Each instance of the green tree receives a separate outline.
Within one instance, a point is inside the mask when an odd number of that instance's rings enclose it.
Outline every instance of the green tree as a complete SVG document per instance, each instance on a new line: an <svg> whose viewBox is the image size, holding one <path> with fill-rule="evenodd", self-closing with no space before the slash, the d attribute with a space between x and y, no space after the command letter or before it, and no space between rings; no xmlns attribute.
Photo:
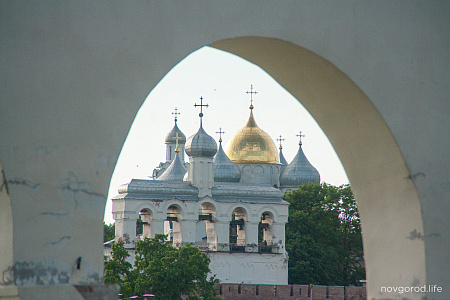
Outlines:
<svg viewBox="0 0 450 300"><path fill-rule="evenodd" d="M151 293L155 295L155 299L181 299L181 295L188 295L190 299L216 299L215 294L214 285L217 281L214 276L207 280L207 276L210 271L209 266L210 260L208 256L197 248L189 245L177 248L167 243L165 235L157 235L152 239L146 238L137 243L135 252L136 256L134 269L131 269L131 265L123 265L124 251L127 252L123 246L123 242L120 242L112 249L113 257L112 261L117 261L105 266L105 283L115 283L121 285L121 292L125 298L135 295L141 296L146 293Z"/></svg>
<svg viewBox="0 0 450 300"><path fill-rule="evenodd" d="M103 221L104 227L104 242L107 242L115 238L115 223L109 224L109 225L104 222Z"/></svg>
<svg viewBox="0 0 450 300"><path fill-rule="evenodd" d="M118 242L111 245L111 251L112 259L107 261L105 264L105 271L104 280L105 284L123 284L125 280L130 273L132 266L126 259L129 257L129 252L125 249L123 240Z"/></svg>
<svg viewBox="0 0 450 300"><path fill-rule="evenodd" d="M289 191L285 195L285 199L290 203L289 218L286 228L286 248L289 254L289 283L307 283L329 285L359 285L359 280L365 278L365 271L363 261L363 253L360 221L353 193L348 185L337 187L326 184L308 183L301 186L296 190Z"/></svg>

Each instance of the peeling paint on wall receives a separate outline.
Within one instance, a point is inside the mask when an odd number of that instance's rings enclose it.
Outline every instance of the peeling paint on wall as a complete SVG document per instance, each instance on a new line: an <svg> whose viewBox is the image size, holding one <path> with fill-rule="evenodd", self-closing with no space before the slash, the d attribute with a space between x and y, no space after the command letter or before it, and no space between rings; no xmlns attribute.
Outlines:
<svg viewBox="0 0 450 300"><path fill-rule="evenodd" d="M0 286L10 285L14 283L14 270L12 266L11 266L2 272L2 277L0 282Z"/></svg>
<svg viewBox="0 0 450 300"><path fill-rule="evenodd" d="M415 228L414 230L410 232L410 234L407 238L411 240L415 240L418 239L423 241L424 239L424 237L422 233L417 231Z"/></svg>
<svg viewBox="0 0 450 300"><path fill-rule="evenodd" d="M69 283L71 266L66 263L62 262L47 261L43 262L31 262L23 261L21 262L16 262L14 266L14 282L17 286L38 285L46 285L65 284Z"/></svg>

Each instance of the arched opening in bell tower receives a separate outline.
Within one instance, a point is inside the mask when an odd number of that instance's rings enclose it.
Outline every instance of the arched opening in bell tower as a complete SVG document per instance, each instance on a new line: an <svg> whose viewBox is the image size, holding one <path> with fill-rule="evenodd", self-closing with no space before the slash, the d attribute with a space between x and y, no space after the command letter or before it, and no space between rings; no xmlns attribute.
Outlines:
<svg viewBox="0 0 450 300"><path fill-rule="evenodd" d="M149 238L153 237L152 236L151 223L153 218L153 214L151 210L147 208L140 210L140 217L142 224L143 227L142 232L142 239Z"/></svg>
<svg viewBox="0 0 450 300"><path fill-rule="evenodd" d="M263 252L267 253L267 252L271 253L271 247L273 243L273 230L272 228L274 220L274 217L272 213L268 211L264 211L261 216L260 221L258 228L258 236L259 252Z"/></svg>
<svg viewBox="0 0 450 300"><path fill-rule="evenodd" d="M180 206L175 204L173 204L168 207L167 212L166 220L164 224L164 232L168 237L168 241L172 243L172 245L176 246L180 246L182 243L182 233L181 228L182 214L182 210Z"/></svg>
<svg viewBox="0 0 450 300"><path fill-rule="evenodd" d="M213 251L217 250L217 242L218 240L215 226L216 218L216 209L213 203L205 202L201 204L199 212L199 222L201 223L202 229L204 228L206 236L206 248Z"/></svg>
<svg viewBox="0 0 450 300"><path fill-rule="evenodd" d="M247 219L247 212L243 207L238 207L233 210L231 217L230 226L229 242L230 246L230 251L235 252L245 252L246 238L246 229L245 227Z"/></svg>

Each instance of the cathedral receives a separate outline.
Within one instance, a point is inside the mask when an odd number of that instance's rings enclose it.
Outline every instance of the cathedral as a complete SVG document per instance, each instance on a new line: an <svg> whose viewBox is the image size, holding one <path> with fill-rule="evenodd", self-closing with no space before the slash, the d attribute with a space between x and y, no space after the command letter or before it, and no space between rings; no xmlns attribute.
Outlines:
<svg viewBox="0 0 450 300"><path fill-rule="evenodd" d="M270 136L257 125L253 111L253 87L249 93L251 97L250 114L247 122L242 129L234 134L226 153L222 146L221 129L218 143L203 129L202 122L204 104L201 97L201 104L195 104L200 110L200 126L197 132L187 139L178 127L176 113L174 126L165 138L166 158L153 172L151 180L133 179L128 183L119 187L119 194L113 198L113 217L116 223L115 240L123 240L133 260L135 244L141 239L159 234L167 234L169 242L176 246L190 244L207 253L211 260L210 267L212 274L216 274L221 283L280 284L288 284L288 254L285 248L285 225L288 220L288 202L283 200L284 192L307 182L320 182L320 174L309 162L302 150L301 133L298 152L290 164L283 156L280 136L279 152ZM143 223L143 233L136 236L136 222L140 216ZM190 161L185 163L185 153Z"/></svg>

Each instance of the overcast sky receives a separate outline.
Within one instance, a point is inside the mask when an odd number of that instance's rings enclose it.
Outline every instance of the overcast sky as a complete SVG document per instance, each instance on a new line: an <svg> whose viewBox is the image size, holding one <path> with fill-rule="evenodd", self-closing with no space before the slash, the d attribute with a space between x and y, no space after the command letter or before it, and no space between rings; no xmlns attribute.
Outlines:
<svg viewBox="0 0 450 300"><path fill-rule="evenodd" d="M195 133L199 126L199 109L193 106L200 103L200 97L204 98L203 102L210 106L204 109L203 126L206 132L218 141L219 137L215 132L221 127L225 133L222 137L225 152L232 136L244 126L249 116L250 97L246 93L252 84L257 93L254 97L254 116L258 126L270 135L278 147L277 138L281 135L285 140L282 144L285 158L289 163L298 151L298 134L301 130L304 135L302 148L309 161L320 173L322 182L339 185L348 183L348 179L340 161L328 139L316 122L302 105L264 71L257 66L229 53L208 47L204 47L188 56L171 70L151 92L137 114L121 152L111 180L107 204L105 210L105 223L113 222L111 211L111 198L118 194L117 190L120 185L129 182L132 178L149 179L154 168L165 160L165 137L174 125L173 111L178 107L178 126L187 138Z"/></svg>

